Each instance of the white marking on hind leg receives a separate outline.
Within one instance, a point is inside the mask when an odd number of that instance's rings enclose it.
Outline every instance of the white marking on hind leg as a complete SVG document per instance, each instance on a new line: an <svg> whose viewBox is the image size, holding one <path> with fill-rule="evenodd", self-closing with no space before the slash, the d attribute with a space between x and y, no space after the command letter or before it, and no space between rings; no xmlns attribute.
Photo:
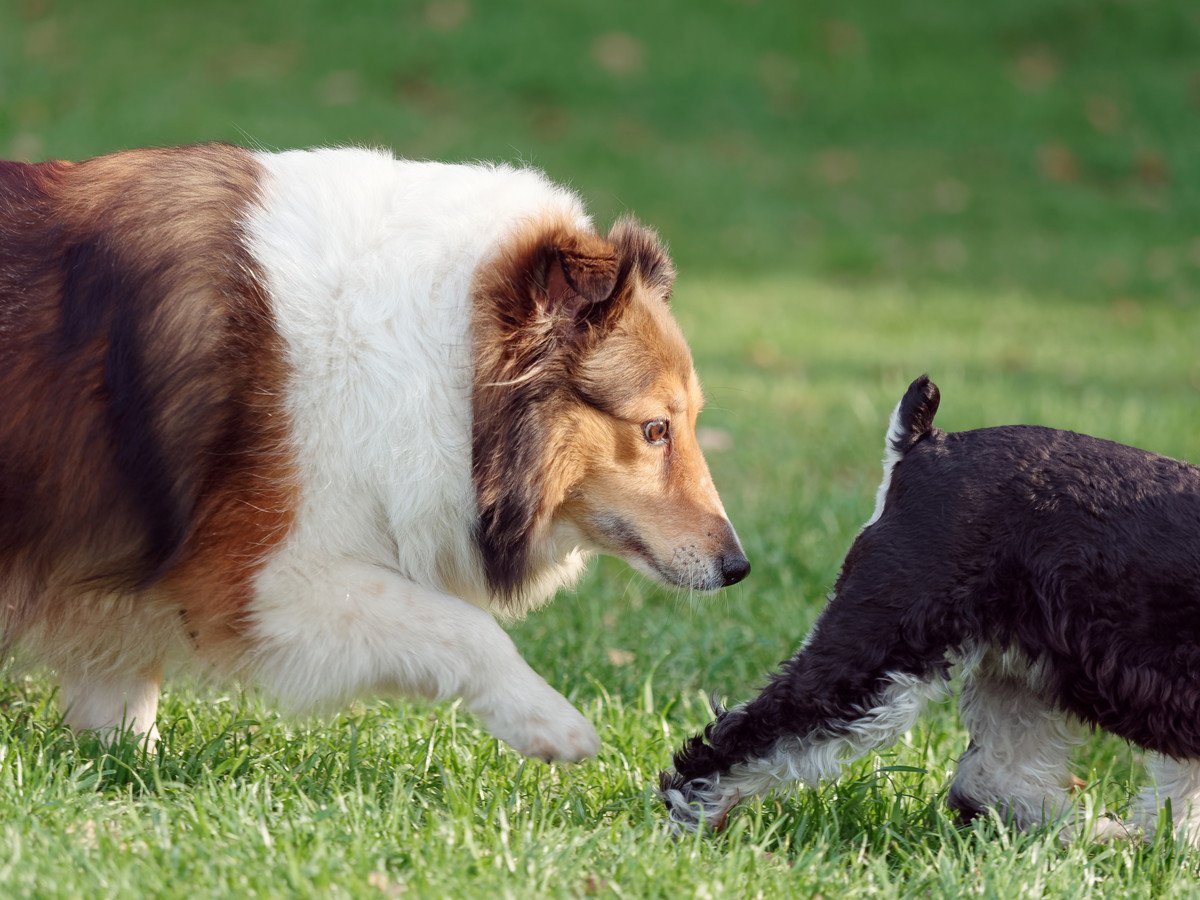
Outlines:
<svg viewBox="0 0 1200 900"><path fill-rule="evenodd" d="M1065 715L1044 698L1042 673L1019 653L984 650L964 665L964 684L961 703L962 718L971 735L971 746L960 760L950 791L950 804L965 812L993 808L1023 831L1057 821L1064 825L1061 836L1068 841L1085 835L1099 841L1127 836L1127 828L1120 822L1104 817L1102 808L1091 818L1079 809L1068 791L1070 750L1080 741Z"/></svg>
<svg viewBox="0 0 1200 900"><path fill-rule="evenodd" d="M1154 783L1142 789L1135 801L1133 820L1147 839L1154 836L1161 811L1169 801L1172 828L1179 837L1200 849L1200 760L1190 759L1179 760L1152 753L1146 762Z"/></svg>
<svg viewBox="0 0 1200 900"><path fill-rule="evenodd" d="M737 764L727 773L692 780L682 789L668 789L664 794L673 827L692 830L704 823L710 828L721 829L730 809L743 798L767 793L795 782L812 787L837 778L843 765L860 757L872 749L892 743L913 727L926 703L943 695L946 682L940 677L929 679L901 673L890 673L876 704L852 718L828 723L823 734L782 739L768 756ZM731 716L741 713L741 708L728 711Z"/></svg>

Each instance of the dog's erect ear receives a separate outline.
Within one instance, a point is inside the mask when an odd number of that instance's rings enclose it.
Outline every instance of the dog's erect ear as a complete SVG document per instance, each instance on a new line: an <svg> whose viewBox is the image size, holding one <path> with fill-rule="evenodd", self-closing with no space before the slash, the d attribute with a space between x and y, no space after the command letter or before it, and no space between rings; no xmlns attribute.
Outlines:
<svg viewBox="0 0 1200 900"><path fill-rule="evenodd" d="M617 248L608 241L596 235L580 234L555 242L554 252L546 257L547 268L544 274L545 294L543 300L546 310L552 315L570 322L580 329L601 325L616 313L620 293L618 289L622 274Z"/></svg>
<svg viewBox="0 0 1200 900"><path fill-rule="evenodd" d="M611 243L595 235L583 235L565 242L558 253L561 270L568 284L577 294L591 303L598 303L610 299L615 289L619 272L617 250Z"/></svg>
<svg viewBox="0 0 1200 900"><path fill-rule="evenodd" d="M484 317L498 327L502 345L517 337L520 348L538 347L541 354L551 346L563 347L576 344L582 337L600 332L617 320L628 296L623 288L631 271L631 262L614 242L568 225L546 231L501 256L492 267L484 270L474 292Z"/></svg>
<svg viewBox="0 0 1200 900"><path fill-rule="evenodd" d="M616 249L624 264L635 270L642 285L660 295L665 301L670 299L676 275L675 268L661 239L655 231L643 225L630 215L619 220L610 231L608 239Z"/></svg>

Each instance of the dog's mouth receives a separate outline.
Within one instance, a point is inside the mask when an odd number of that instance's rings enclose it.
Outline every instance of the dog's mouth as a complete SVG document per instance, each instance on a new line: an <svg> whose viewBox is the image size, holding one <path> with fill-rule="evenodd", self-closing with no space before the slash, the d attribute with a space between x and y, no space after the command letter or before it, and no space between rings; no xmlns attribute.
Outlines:
<svg viewBox="0 0 1200 900"><path fill-rule="evenodd" d="M693 591L715 591L740 581L749 573L750 565L735 538L733 547L716 554L702 552L696 544L688 544L674 548L670 561L665 562L656 555L633 526L619 516L600 516L591 522L592 530L602 539L598 541L600 548L620 557L639 572L668 586Z"/></svg>

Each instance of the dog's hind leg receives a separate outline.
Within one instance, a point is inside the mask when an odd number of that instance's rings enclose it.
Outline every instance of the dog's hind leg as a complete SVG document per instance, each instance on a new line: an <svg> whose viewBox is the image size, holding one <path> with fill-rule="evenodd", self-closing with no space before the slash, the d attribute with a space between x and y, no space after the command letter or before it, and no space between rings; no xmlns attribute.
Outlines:
<svg viewBox="0 0 1200 900"><path fill-rule="evenodd" d="M970 735L970 745L960 761L946 802L966 820L988 809L996 809L1002 817L1024 830L1055 822L1065 823L1064 837L1073 838L1085 831L1098 840L1126 836L1125 826L1108 818L1098 818L1086 830L1068 790L1070 751L1080 741L1065 714L1048 701L1039 689L1038 673L1019 655L988 651L965 667L960 713Z"/></svg>
<svg viewBox="0 0 1200 900"><path fill-rule="evenodd" d="M1154 835L1161 811L1168 807L1172 828L1179 836L1194 846L1200 847L1200 759L1176 759L1159 754L1151 754L1146 762L1154 783L1142 789L1134 804L1133 820L1147 839Z"/></svg>

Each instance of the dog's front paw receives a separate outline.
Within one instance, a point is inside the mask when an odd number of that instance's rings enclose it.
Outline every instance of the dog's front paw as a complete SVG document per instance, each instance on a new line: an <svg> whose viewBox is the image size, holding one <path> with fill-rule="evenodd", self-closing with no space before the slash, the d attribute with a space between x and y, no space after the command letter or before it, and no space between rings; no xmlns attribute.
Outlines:
<svg viewBox="0 0 1200 900"><path fill-rule="evenodd" d="M575 763L596 755L600 746L600 741L593 725L564 698L555 693L552 701L524 708L514 715L495 715L487 717L486 723L489 731L524 755L549 762L562 762Z"/></svg>
<svg viewBox="0 0 1200 900"><path fill-rule="evenodd" d="M1058 834L1058 839L1064 846L1086 841L1102 844L1140 840L1147 843L1153 835L1152 829L1149 835L1137 824L1124 821L1109 815L1102 810L1093 816L1082 810L1075 810L1067 819Z"/></svg>

